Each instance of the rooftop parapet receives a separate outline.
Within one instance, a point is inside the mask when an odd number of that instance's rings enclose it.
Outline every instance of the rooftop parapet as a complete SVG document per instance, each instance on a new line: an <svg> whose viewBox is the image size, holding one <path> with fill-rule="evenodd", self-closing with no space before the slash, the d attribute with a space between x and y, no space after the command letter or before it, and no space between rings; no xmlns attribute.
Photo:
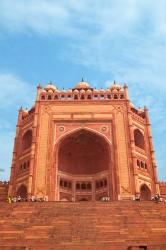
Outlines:
<svg viewBox="0 0 166 250"><path fill-rule="evenodd" d="M114 82L109 88L105 89L98 89L90 87L90 85L82 79L82 81L77 84L74 88L65 90L65 89L61 90L57 89L52 83L47 85L45 86L47 87L43 88L42 89L40 85L38 96L38 100L45 101L58 101L83 100L97 100L122 100L127 99L126 92L126 85L122 86Z"/></svg>

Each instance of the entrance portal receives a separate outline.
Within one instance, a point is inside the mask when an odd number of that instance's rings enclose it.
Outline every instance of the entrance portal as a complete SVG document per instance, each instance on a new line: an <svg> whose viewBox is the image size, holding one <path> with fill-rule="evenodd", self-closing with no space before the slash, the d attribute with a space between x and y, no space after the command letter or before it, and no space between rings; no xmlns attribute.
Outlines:
<svg viewBox="0 0 166 250"><path fill-rule="evenodd" d="M19 196L24 199L28 198L27 197L27 189L25 185L21 185L18 189L17 192L17 196Z"/></svg>
<svg viewBox="0 0 166 250"><path fill-rule="evenodd" d="M140 190L140 194L141 200L151 200L151 192L149 188L148 189L147 184L146 186L145 184L141 186Z"/></svg>
<svg viewBox="0 0 166 250"><path fill-rule="evenodd" d="M66 196L70 200L95 200L99 199L96 197L101 197L103 193L110 197L110 179L109 175L110 163L110 152L109 145L105 139L101 136L87 130L82 129L64 138L59 147L58 160L58 167L59 185L60 195L59 200Z"/></svg>

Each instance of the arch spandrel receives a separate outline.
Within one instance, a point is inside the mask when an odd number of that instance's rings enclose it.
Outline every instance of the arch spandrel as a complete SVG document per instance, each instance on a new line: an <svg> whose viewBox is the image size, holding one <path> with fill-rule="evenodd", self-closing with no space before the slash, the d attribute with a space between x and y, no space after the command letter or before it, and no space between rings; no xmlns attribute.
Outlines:
<svg viewBox="0 0 166 250"><path fill-rule="evenodd" d="M106 140L109 145L111 146L112 144L112 140L106 135L98 130L96 130L85 126L81 127L83 126L79 127L78 127L65 132L62 134L56 139L55 140L55 145L54 143L55 149L56 151L56 148L61 141L63 141L64 138L68 136L78 132L82 130L88 131L95 134L96 135L101 137Z"/></svg>

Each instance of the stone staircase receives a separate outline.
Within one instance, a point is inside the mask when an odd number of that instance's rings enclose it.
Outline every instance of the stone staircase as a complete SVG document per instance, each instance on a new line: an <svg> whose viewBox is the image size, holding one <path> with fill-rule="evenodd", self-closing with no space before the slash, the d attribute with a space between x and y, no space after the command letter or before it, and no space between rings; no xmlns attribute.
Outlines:
<svg viewBox="0 0 166 250"><path fill-rule="evenodd" d="M75 250L131 250L135 249L150 250L166 250L166 204L158 204L151 202L118 201L116 202L77 202L73 203L65 202L24 202L12 204L8 204L4 202L0 202L0 250Z"/></svg>

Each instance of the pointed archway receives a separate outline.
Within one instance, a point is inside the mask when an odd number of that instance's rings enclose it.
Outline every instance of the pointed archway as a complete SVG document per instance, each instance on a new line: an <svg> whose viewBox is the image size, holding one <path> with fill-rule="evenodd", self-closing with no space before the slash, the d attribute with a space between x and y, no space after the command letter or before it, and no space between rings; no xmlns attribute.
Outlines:
<svg viewBox="0 0 166 250"><path fill-rule="evenodd" d="M18 189L17 192L17 196L19 196L23 199L26 199L27 197L27 187L26 186L22 184Z"/></svg>
<svg viewBox="0 0 166 250"><path fill-rule="evenodd" d="M147 185L145 184L143 184L140 188L140 196L141 200L145 201L146 200L151 200L151 192Z"/></svg>
<svg viewBox="0 0 166 250"><path fill-rule="evenodd" d="M85 129L81 129L70 134L65 136L60 143L58 149L58 180L59 200L63 197L65 192L68 196L68 200L74 200L81 201L88 200L98 200L99 195L107 194L108 197L112 196L112 186L110 170L111 170L111 153L110 146L104 137L99 134L90 131Z"/></svg>

